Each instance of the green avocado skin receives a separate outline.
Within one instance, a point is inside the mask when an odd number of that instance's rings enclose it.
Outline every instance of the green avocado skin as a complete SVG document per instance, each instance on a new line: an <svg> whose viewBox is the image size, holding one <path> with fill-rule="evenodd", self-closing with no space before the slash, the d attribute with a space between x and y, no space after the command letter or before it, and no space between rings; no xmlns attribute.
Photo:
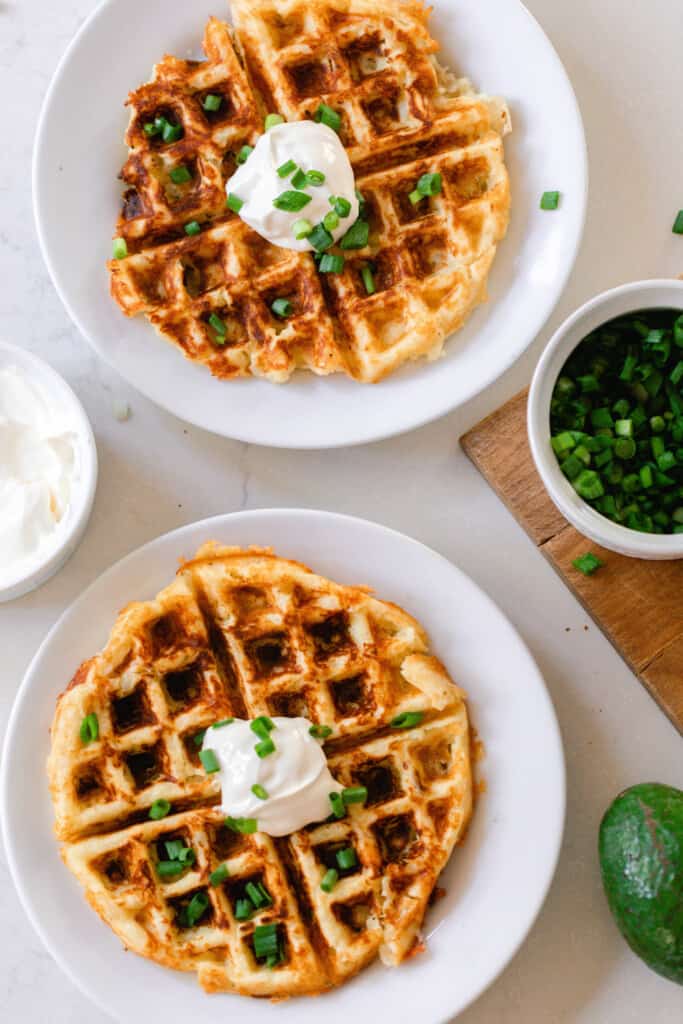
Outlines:
<svg viewBox="0 0 683 1024"><path fill-rule="evenodd" d="M599 832L599 854L603 884L610 908L619 928L632 950L652 969L668 979L683 985L683 791L663 784L647 783L631 787L617 796L604 815Z"/></svg>

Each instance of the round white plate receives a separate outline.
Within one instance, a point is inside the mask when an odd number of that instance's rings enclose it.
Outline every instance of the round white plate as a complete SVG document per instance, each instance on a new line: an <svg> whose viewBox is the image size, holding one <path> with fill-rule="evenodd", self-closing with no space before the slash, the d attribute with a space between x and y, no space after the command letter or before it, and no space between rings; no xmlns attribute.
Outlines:
<svg viewBox="0 0 683 1024"><path fill-rule="evenodd" d="M265 510L238 513L198 522L161 537L134 552L99 578L60 619L38 652L22 684L9 722L2 769L0 813L11 872L27 913L48 949L71 978L103 1009L127 1024L160 1019L167 1024L211 1024L236 1015L242 1024L261 1024L277 1017L279 1024L318 1024L321 1018L373 1024L380 1018L399 1024L413 1022L418 1001L421 1024L437 1024L459 1012L488 986L519 947L539 911L553 875L561 841L565 807L564 761L558 726L539 671L519 636L489 598L466 576L438 554L403 535L366 521L319 511ZM207 538L234 545L265 544L344 584L369 583L379 596L403 606L426 626L438 655L469 694L472 719L487 752L478 772L487 782L464 845L456 849L442 878L447 894L429 911L426 923L427 952L391 970L376 963L347 984L319 1000L297 999L277 1005L235 996L206 996L193 976L167 970L124 950L117 938L87 905L79 885L62 864L52 832L52 812L44 770L55 700L80 662L103 645L118 610L130 600L150 598L171 580L180 556L191 556Z"/></svg>
<svg viewBox="0 0 683 1024"><path fill-rule="evenodd" d="M500 247L489 281L490 298L447 345L445 357L435 362L408 365L378 385L361 385L337 374L326 379L299 372L286 386L255 379L220 382L160 338L144 318L126 319L110 297L106 266L122 192L117 176L126 156L123 138L128 118L123 106L128 91L149 78L153 64L165 53L199 57L199 44L207 16L229 17L226 0L106 0L88 19L64 55L46 97L36 138L33 179L35 215L43 253L56 289L75 324L103 358L145 395L181 418L224 436L276 447L319 448L358 444L401 433L439 417L470 399L505 371L524 351L553 310L574 263L584 221L587 193L586 147L581 118L569 80L550 42L520 0L434 0L432 32L442 45L442 60L457 72L468 75L480 91L505 96L511 109L513 131L505 143L512 188L512 219L508 236ZM553 213L539 210L539 200L545 189L562 191L561 207ZM112 51L112 40L125 41Z"/></svg>

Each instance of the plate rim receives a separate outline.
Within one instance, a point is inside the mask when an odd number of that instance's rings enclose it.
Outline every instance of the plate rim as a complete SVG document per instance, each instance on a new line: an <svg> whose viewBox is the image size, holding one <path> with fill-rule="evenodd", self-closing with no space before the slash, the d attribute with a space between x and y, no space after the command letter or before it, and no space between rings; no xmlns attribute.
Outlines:
<svg viewBox="0 0 683 1024"><path fill-rule="evenodd" d="M579 214L572 223L568 258L545 302L537 303L527 329L519 333L520 339L500 361L491 360L488 367L455 403L443 399L433 407L427 403L402 426L379 426L375 416L366 417L367 427L349 439L341 436L321 442L306 438L293 444L272 431L267 439L249 429L250 418L242 418L246 427L230 427L229 433L215 425L207 426L198 415L176 412L172 399L167 401L165 396L152 395L142 380L133 382L119 368L114 358L85 327L62 287L58 268L51 258L43 221L43 202L39 182L45 133L53 101L62 77L66 72L71 55L91 26L107 8L115 6L120 0L101 0L79 27L60 58L51 78L41 106L33 141L31 171L33 217L41 253L53 286L69 318L94 352L114 371L121 374L128 384L158 407L184 422L235 441L286 450L323 450L357 446L396 437L428 425L470 402L513 367L543 329L561 299L576 262L586 223L589 182L589 167L586 135L580 108L571 80L556 49L536 17L531 13L522 0L506 0L507 4L514 2L542 39L554 64L558 80L563 82L572 117L572 132L577 137L576 168L581 193L578 198ZM358 387L370 386L357 383Z"/></svg>
<svg viewBox="0 0 683 1024"><path fill-rule="evenodd" d="M448 558L421 541L376 521L343 513L311 508L272 507L224 513L188 523L149 540L113 563L101 573L65 608L44 638L27 667L13 701L5 735L0 766L0 828L11 879L22 907L44 947L63 972L83 995L109 1016L114 1015L94 984L90 986L48 938L40 917L36 914L17 861L9 824L12 813L10 809L10 768L11 752L16 740L16 724L22 705L30 693L33 677L45 653L62 627L65 620L86 605L92 592L117 572L140 557L193 530L208 529L227 520L244 520L297 517L308 520L326 520L331 524L340 520L389 534L395 540L422 550L442 563L476 592L486 605L506 623L515 641L526 656L535 675L535 683L539 698L546 706L556 757L558 784L557 824L552 855L548 860L545 877L527 911L524 924L500 960L455 1012L461 1014L492 986L525 942L542 909L555 876L566 827L567 793L566 761L560 728L552 698L536 660L516 627L482 587ZM446 1016L433 1018L434 1024L447 1024L454 1016L450 1010Z"/></svg>

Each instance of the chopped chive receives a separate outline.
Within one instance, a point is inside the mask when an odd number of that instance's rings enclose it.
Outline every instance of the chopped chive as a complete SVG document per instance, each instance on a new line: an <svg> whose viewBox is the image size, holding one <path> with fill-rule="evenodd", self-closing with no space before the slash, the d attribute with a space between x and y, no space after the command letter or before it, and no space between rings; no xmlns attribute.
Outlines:
<svg viewBox="0 0 683 1024"><path fill-rule="evenodd" d="M208 112L217 112L221 106L223 97L217 94L207 94L202 103L203 109Z"/></svg>
<svg viewBox="0 0 683 1024"><path fill-rule="evenodd" d="M272 905L273 901L268 891L261 882L257 883L249 882L245 885L245 892L256 909L262 909L263 907Z"/></svg>
<svg viewBox="0 0 683 1024"><path fill-rule="evenodd" d="M189 169L186 166L182 165L171 169L169 176L175 184L182 184L192 180L192 175Z"/></svg>
<svg viewBox="0 0 683 1024"><path fill-rule="evenodd" d="M277 928L275 922L263 925L259 925L254 929L253 938L253 945L254 953L257 959L277 958L274 962L278 961L281 953Z"/></svg>
<svg viewBox="0 0 683 1024"><path fill-rule="evenodd" d="M127 244L124 238L118 237L113 240L112 247L112 257L117 260L125 258L128 254Z"/></svg>
<svg viewBox="0 0 683 1024"><path fill-rule="evenodd" d="M239 214L244 204L243 200L233 193L229 193L227 196L226 203L227 207L233 212Z"/></svg>
<svg viewBox="0 0 683 1024"><path fill-rule="evenodd" d="M309 235L308 240L312 247L318 252L322 252L329 248L333 243L333 236L326 230L322 224L317 224Z"/></svg>
<svg viewBox="0 0 683 1024"><path fill-rule="evenodd" d="M326 725L317 724L311 726L309 729L309 733L313 738L325 740L333 733L332 728Z"/></svg>
<svg viewBox="0 0 683 1024"><path fill-rule="evenodd" d="M321 258L318 269L322 273L339 273L343 270L345 261L343 255L325 253Z"/></svg>
<svg viewBox="0 0 683 1024"><path fill-rule="evenodd" d="M330 792L329 797L333 816L338 819L340 819L344 817L346 813L345 805L341 794L337 792Z"/></svg>
<svg viewBox="0 0 683 1024"><path fill-rule="evenodd" d="M560 191L547 191L543 193L540 202L540 208L544 210L557 210L559 203L560 195Z"/></svg>
<svg viewBox="0 0 683 1024"><path fill-rule="evenodd" d="M201 231L201 227L199 223L195 220L185 224L184 228L186 235L190 236L194 236L198 235Z"/></svg>
<svg viewBox="0 0 683 1024"><path fill-rule="evenodd" d="M253 784L251 787L251 792L260 800L264 801L268 799L268 794L264 787L259 784Z"/></svg>
<svg viewBox="0 0 683 1024"><path fill-rule="evenodd" d="M198 923L208 908L210 901L207 893L203 891L198 891L192 898L189 903L184 909L181 916L181 923L191 928Z"/></svg>
<svg viewBox="0 0 683 1024"><path fill-rule="evenodd" d="M336 197L334 199L333 206L334 210L341 219L348 217L351 211L351 203L345 197Z"/></svg>
<svg viewBox="0 0 683 1024"><path fill-rule="evenodd" d="M345 870L349 869L357 865L358 861L355 851L352 847L347 847L337 851L336 856L337 863L340 869Z"/></svg>
<svg viewBox="0 0 683 1024"><path fill-rule="evenodd" d="M167 860L157 862L156 867L157 875L161 878L169 878L174 877L180 874L185 870L185 866L178 860Z"/></svg>
<svg viewBox="0 0 683 1024"><path fill-rule="evenodd" d="M367 294L370 295L374 294L376 290L372 269L367 263L361 269L361 277Z"/></svg>
<svg viewBox="0 0 683 1024"><path fill-rule="evenodd" d="M304 192L292 190L286 190L273 200L273 206L281 210L289 212L297 212L304 208L311 200L311 196Z"/></svg>
<svg viewBox="0 0 683 1024"><path fill-rule="evenodd" d="M332 892L339 878L338 872L335 868L330 868L323 875L320 885L321 890L327 893Z"/></svg>
<svg viewBox="0 0 683 1024"><path fill-rule="evenodd" d="M258 757L262 759L276 751L276 747L270 736L266 739L264 739L255 745L254 749Z"/></svg>
<svg viewBox="0 0 683 1024"><path fill-rule="evenodd" d="M240 921L247 920L251 917L255 909L250 900L242 898L237 900L235 904L235 918Z"/></svg>
<svg viewBox="0 0 683 1024"><path fill-rule="evenodd" d="M245 163L253 151L253 147L245 144L240 149L237 154L235 158L237 164L241 165Z"/></svg>
<svg viewBox="0 0 683 1024"><path fill-rule="evenodd" d="M679 210L676 217L672 228L672 232L678 234L683 234L683 210Z"/></svg>
<svg viewBox="0 0 683 1024"><path fill-rule="evenodd" d="M233 723L235 718L229 717L218 721L211 726L212 729L218 729L224 727Z"/></svg>
<svg viewBox="0 0 683 1024"><path fill-rule="evenodd" d="M268 131L272 128L280 124L284 123L284 118L282 115L275 113L270 113L265 117L264 124L264 131Z"/></svg>
<svg viewBox="0 0 683 1024"><path fill-rule="evenodd" d="M419 178L415 189L423 196L433 196L439 194L442 188L442 180L440 172L426 173Z"/></svg>
<svg viewBox="0 0 683 1024"><path fill-rule="evenodd" d="M222 339L225 337L227 329L223 320L214 312L212 312L208 319L209 324L217 335Z"/></svg>
<svg viewBox="0 0 683 1024"><path fill-rule="evenodd" d="M220 770L220 765L215 753L212 749L205 749L200 751L199 756L201 762L207 774L215 773Z"/></svg>
<svg viewBox="0 0 683 1024"><path fill-rule="evenodd" d="M99 737L99 725L97 715L93 712L84 717L81 723L79 733L81 741L85 745L97 740Z"/></svg>
<svg viewBox="0 0 683 1024"><path fill-rule="evenodd" d="M329 211L324 217L322 222L325 229L331 232L337 228L339 224L339 215L334 211Z"/></svg>
<svg viewBox="0 0 683 1024"><path fill-rule="evenodd" d="M256 832L258 827L257 820L252 818L236 818L229 816L224 819L225 826L231 830L243 834L251 834Z"/></svg>
<svg viewBox="0 0 683 1024"><path fill-rule="evenodd" d="M290 316L292 311L292 304L287 298L276 298L271 304L271 311L277 316L281 318L286 318Z"/></svg>
<svg viewBox="0 0 683 1024"><path fill-rule="evenodd" d="M295 221L292 227L292 232L295 238L299 240L306 238L313 232L313 224L308 219L303 218Z"/></svg>
<svg viewBox="0 0 683 1024"><path fill-rule="evenodd" d="M164 142L171 143L176 141L181 138L183 131L181 124L173 125L167 120L165 120L162 129L162 137Z"/></svg>
<svg viewBox="0 0 683 1024"><path fill-rule="evenodd" d="M149 808L148 817L153 820L160 820L167 816L171 809L171 805L169 801L164 799L156 799Z"/></svg>
<svg viewBox="0 0 683 1024"><path fill-rule="evenodd" d="M288 176L293 173L297 169L297 165L295 161L290 159L284 163L277 168L277 173L279 177L283 178Z"/></svg>
<svg viewBox="0 0 683 1024"><path fill-rule="evenodd" d="M318 170L312 169L304 173L308 183L314 186L321 186L325 181L325 174Z"/></svg>
<svg viewBox="0 0 683 1024"><path fill-rule="evenodd" d="M275 728L274 724L270 718L264 714L254 719L250 724L251 731L261 738L266 739L271 731Z"/></svg>
<svg viewBox="0 0 683 1024"><path fill-rule="evenodd" d="M389 723L391 728L400 729L404 729L419 725L422 721L425 714L421 711L416 711L414 712L404 712L396 716Z"/></svg>
<svg viewBox="0 0 683 1024"><path fill-rule="evenodd" d="M291 178L291 183L294 187L296 189L300 190L305 189L308 183L307 180L306 175L299 167Z"/></svg>
<svg viewBox="0 0 683 1024"><path fill-rule="evenodd" d="M585 575L589 576L604 565L603 561L592 553L588 552L583 555L573 560L572 566Z"/></svg>
<svg viewBox="0 0 683 1024"><path fill-rule="evenodd" d="M192 741L196 749L201 748L204 738L207 729L202 729L193 736Z"/></svg>
<svg viewBox="0 0 683 1024"><path fill-rule="evenodd" d="M424 194L415 189L409 193L408 198L410 202L413 206L417 206L425 197Z"/></svg>
<svg viewBox="0 0 683 1024"><path fill-rule="evenodd" d="M226 864L222 863L220 866L210 873L209 877L209 881L212 886L215 887L219 886L229 875L229 871Z"/></svg>
<svg viewBox="0 0 683 1024"><path fill-rule="evenodd" d="M363 248L368 244L369 232L369 223L358 218L341 239L339 247L345 250Z"/></svg>
<svg viewBox="0 0 683 1024"><path fill-rule="evenodd" d="M321 103L318 107L314 114L314 120L319 123L323 123L334 131L339 132L341 125L341 116L332 108L326 104Z"/></svg>
<svg viewBox="0 0 683 1024"><path fill-rule="evenodd" d="M367 788L364 786L355 786L351 787L347 787L342 790L342 798L345 804L363 803L367 800L368 792Z"/></svg>

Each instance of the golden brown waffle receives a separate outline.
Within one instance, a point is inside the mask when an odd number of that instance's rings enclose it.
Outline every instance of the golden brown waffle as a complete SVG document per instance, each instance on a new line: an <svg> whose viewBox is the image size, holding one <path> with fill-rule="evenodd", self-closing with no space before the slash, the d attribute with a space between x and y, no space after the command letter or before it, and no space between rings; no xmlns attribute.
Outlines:
<svg viewBox="0 0 683 1024"><path fill-rule="evenodd" d="M504 101L475 94L466 79L454 79L435 60L437 45L426 30L428 11L415 0L233 0L237 58L226 26L211 18L205 35L206 65L166 58L156 66L152 82L130 94L131 120L126 139L131 153L121 175L129 187L116 231L128 244L129 258L110 261L112 294L127 315L146 314L161 334L218 377L254 374L282 383L300 366L320 374L342 371L363 382L377 381L409 359L438 356L448 335L460 328L476 305L485 299L487 275L509 219L509 188L501 138L510 128ZM366 203L370 232L367 248L348 253L343 273L318 274L312 255L272 246L225 209L224 184L235 169L234 156L244 143L252 144L262 129L264 112L280 112L290 121L311 117L322 100L342 116L341 136ZM169 113L185 131L183 139L167 146L146 137L141 126L160 113ZM443 191L413 206L407 198L424 172L440 172ZM200 101L210 91L224 95L221 115L204 115ZM167 177L172 166L190 165L193 181L178 188ZM270 303L279 296L291 300L293 314L284 322L270 312ZM207 321L213 311L227 324L226 342L220 345ZM376 293L368 295L360 273L367 264L373 268ZM195 219L203 225L201 235L186 238L183 225Z"/></svg>
<svg viewBox="0 0 683 1024"><path fill-rule="evenodd" d="M174 968L196 972L205 990L276 996L321 992L345 980L379 954L386 964L397 964L413 950L430 894L472 811L468 718L463 694L428 650L427 636L417 622L397 606L379 601L366 589L340 586L266 550L204 547L154 601L129 605L119 616L105 650L82 666L57 704L48 769L63 860L85 888L88 900L129 949ZM331 772L344 785L366 785L367 803L349 805L346 817L314 825L281 839L231 832L218 808L220 793L216 776L205 774L197 757L203 729L226 716L253 717L262 714L306 717L334 729L325 746ZM255 959L251 943L255 926L275 922L284 948L284 962L272 970ZM165 881L156 873L165 840L181 837L196 857L180 875ZM244 923L235 918L235 905L249 881L263 882L273 902ZM341 847L353 846L359 864L343 872L331 894L321 891L320 880ZM406 730L388 726L397 713L424 711L423 721ZM184 909L197 893L206 894L207 907L190 926ZM97 715L98 737L84 745L79 728L87 715ZM149 807L160 798L172 804L168 817L149 821ZM224 863L230 874L218 885L210 885L209 874Z"/></svg>

